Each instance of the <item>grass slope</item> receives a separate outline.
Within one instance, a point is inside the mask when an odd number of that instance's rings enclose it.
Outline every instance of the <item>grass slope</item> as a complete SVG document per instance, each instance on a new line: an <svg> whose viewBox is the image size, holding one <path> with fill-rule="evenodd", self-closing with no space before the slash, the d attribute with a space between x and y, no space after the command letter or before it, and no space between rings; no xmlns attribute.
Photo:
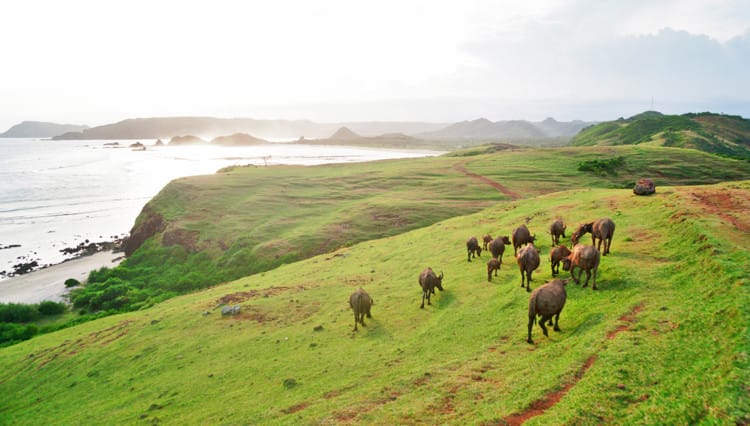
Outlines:
<svg viewBox="0 0 750 426"><path fill-rule="evenodd" d="M597 124L584 129L570 141L573 146L650 144L661 146L695 149L724 156L745 159L750 159L750 120L737 116L707 113L675 115L664 115L652 110L629 118Z"/></svg>
<svg viewBox="0 0 750 426"><path fill-rule="evenodd" d="M0 423L117 424L143 422L177 424L257 424L364 423L502 424L516 413L528 417L541 401L552 401L527 424L637 424L740 423L750 421L748 336L750 247L750 181L701 187L660 187L653 197L636 197L628 190L598 189L573 190L525 200L502 202L475 214L451 219L397 236L370 241L168 301L150 309L108 317L0 349ZM568 284L568 302L559 322L563 331L546 338L534 327L535 346L525 343L528 294L519 287L520 277L507 251L500 276L488 284L484 264L488 257L467 264L464 243L469 235L506 233L525 220L538 236L557 215L571 224L610 215L617 224L611 255L602 259L597 292ZM361 285L374 297L373 317L358 333L352 333L352 315L347 305L348 295ZM417 274L427 265L445 272L445 291L436 293L432 305L421 311ZM243 306L239 317L221 318L219 303ZM531 283L534 288L551 277L546 258ZM540 237L544 260L549 251L548 239Z"/></svg>
<svg viewBox="0 0 750 426"><path fill-rule="evenodd" d="M248 275L364 241L397 234L431 224L444 219L478 211L498 202L509 202L512 197L534 196L574 188L630 188L639 177L652 177L658 186L709 183L730 180L750 179L750 163L718 157L695 151L636 146L542 149L514 149L491 153L493 147L470 150L443 157L315 167L235 168L219 174L178 179L172 182L150 202L137 222L146 223L151 214L160 214L166 224L166 229L149 240L118 268L90 275L89 286L73 293L75 305L93 311L116 309L139 309L178 294ZM624 164L616 170L593 173L578 170L583 162L622 157Z"/></svg>

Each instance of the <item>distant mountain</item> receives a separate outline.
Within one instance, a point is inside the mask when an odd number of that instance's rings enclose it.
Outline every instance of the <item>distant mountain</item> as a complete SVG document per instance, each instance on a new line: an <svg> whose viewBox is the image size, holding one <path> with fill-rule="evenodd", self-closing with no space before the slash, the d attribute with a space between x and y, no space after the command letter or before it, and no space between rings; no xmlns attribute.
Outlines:
<svg viewBox="0 0 750 426"><path fill-rule="evenodd" d="M170 146L198 145L204 144L208 144L209 142L199 137L191 135L185 135L183 136L178 136L172 137L168 144Z"/></svg>
<svg viewBox="0 0 750 426"><path fill-rule="evenodd" d="M268 141L249 135L245 133L236 133L231 135L225 136L220 136L215 138L211 140L211 144L226 146L247 146L252 145L267 144Z"/></svg>
<svg viewBox="0 0 750 426"><path fill-rule="evenodd" d="M485 118L475 120L456 123L437 131L427 132L417 136L428 139L500 139L515 140L553 138L570 138L583 128L591 124L580 120L569 122L559 122L549 117L541 122L531 122L523 120L510 120L493 122Z"/></svg>
<svg viewBox="0 0 750 426"><path fill-rule="evenodd" d="M144 139L169 138L173 136L190 134L208 138L218 135L225 135L237 133L248 133L264 139L283 138L296 139L300 137L311 138L325 138L342 126L346 126L359 134L372 136L390 132L424 132L443 128L445 124L410 122L363 122L341 123L318 123L306 120L262 120L247 118L233 118L229 119L208 117L157 117L128 119L119 122L63 134L54 139Z"/></svg>
<svg viewBox="0 0 750 426"><path fill-rule="evenodd" d="M13 126L5 132L0 134L0 138L49 138L69 132L79 132L89 128L84 125L62 124L49 122L29 121L25 121L21 123Z"/></svg>
<svg viewBox="0 0 750 426"><path fill-rule="evenodd" d="M329 139L348 140L361 138L362 136L354 132L345 126L338 129L334 134L329 137Z"/></svg>
<svg viewBox="0 0 750 426"><path fill-rule="evenodd" d="M721 155L738 158L750 159L750 120L737 116L718 114L708 112L677 115L665 115L655 111L647 111L626 119L622 118L588 127L583 130L570 141L571 145L585 146L598 145L622 145L643 144L690 148Z"/></svg>

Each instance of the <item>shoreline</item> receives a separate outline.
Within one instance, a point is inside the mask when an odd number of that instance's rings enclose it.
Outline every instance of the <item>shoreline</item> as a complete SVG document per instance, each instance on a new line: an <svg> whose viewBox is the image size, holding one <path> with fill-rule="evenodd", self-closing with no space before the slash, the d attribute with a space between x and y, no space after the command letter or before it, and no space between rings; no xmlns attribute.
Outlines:
<svg viewBox="0 0 750 426"><path fill-rule="evenodd" d="M82 256L27 273L0 281L0 303L23 303L32 304L47 300L58 302L65 301L65 295L72 289L65 287L64 282L71 277L84 283L88 277L90 271L105 267L116 267L124 258L124 253L110 251L97 252L91 255Z"/></svg>

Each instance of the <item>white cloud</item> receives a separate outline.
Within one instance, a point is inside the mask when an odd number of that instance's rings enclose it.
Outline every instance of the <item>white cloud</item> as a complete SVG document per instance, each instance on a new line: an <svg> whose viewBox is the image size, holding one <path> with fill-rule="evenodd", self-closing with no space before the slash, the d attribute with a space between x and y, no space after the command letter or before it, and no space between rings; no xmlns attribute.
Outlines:
<svg viewBox="0 0 750 426"><path fill-rule="evenodd" d="M0 5L3 65L0 69L0 128L24 119L100 123L134 116L165 115L280 116L322 119L393 119L397 111L402 119L446 120L472 118L468 113L499 119L542 113L561 117L574 113L588 114L610 101L614 113L651 97L694 110L699 105L748 105L748 73L750 4L741 0L598 1L592 0L526 1L387 1L373 2L284 0L272 2L194 1L68 2L11 0Z"/></svg>

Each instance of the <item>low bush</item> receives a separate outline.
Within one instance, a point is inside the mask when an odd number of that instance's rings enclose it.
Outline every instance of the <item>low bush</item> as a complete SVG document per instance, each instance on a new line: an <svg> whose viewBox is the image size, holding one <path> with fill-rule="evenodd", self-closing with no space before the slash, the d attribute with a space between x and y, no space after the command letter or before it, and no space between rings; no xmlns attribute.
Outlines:
<svg viewBox="0 0 750 426"><path fill-rule="evenodd" d="M39 303L38 307L38 311L43 315L47 316L48 315L56 315L64 313L67 309L67 305L65 303L49 301L44 301Z"/></svg>

